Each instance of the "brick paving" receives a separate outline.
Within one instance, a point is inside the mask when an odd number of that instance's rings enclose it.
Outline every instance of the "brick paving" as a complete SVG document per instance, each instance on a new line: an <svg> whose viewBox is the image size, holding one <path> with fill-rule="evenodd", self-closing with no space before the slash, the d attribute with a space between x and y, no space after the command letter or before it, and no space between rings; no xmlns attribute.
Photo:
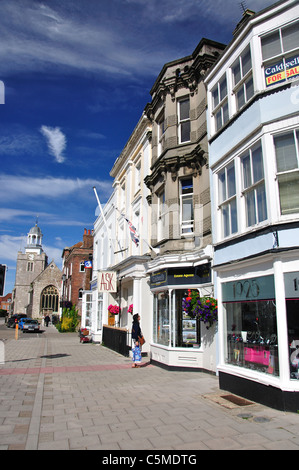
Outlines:
<svg viewBox="0 0 299 470"><path fill-rule="evenodd" d="M227 394L219 389L217 377L205 373L193 372L168 371L145 362L141 369L132 369L130 360L100 345L80 343L77 334L60 334L51 326L40 334L20 334L17 341L13 333L0 326L0 339L5 343L5 363L0 365L0 450L95 450L126 451L139 449L148 451L169 450L180 452L206 450L299 450L299 415L277 411L255 403L245 406L238 406L220 397Z"/></svg>

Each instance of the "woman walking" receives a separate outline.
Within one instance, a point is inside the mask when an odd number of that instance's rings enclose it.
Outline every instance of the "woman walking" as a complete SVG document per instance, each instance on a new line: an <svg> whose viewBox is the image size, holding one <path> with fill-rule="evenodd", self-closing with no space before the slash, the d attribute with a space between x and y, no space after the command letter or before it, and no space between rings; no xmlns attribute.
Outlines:
<svg viewBox="0 0 299 470"><path fill-rule="evenodd" d="M132 338L134 346L132 350L133 355L132 362L133 360L132 368L139 367L140 367L142 355L141 357L141 351L140 338L142 338L142 334L139 322L140 318L139 314L135 314L134 316L133 314L132 333Z"/></svg>

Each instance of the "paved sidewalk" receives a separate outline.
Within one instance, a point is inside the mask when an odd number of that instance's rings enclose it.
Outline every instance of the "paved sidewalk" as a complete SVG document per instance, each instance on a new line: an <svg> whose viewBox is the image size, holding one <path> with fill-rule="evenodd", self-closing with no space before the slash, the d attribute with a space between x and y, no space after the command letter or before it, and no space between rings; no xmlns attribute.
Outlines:
<svg viewBox="0 0 299 470"><path fill-rule="evenodd" d="M299 449L299 415L277 411L258 404L240 406L222 397L230 394L219 390L217 377L197 372L171 372L147 363L141 369L132 369L130 360L100 345L80 343L77 334L60 334L51 325L40 335L20 334L18 341L11 337L3 341L5 345L5 363L0 366L0 449L39 450L99 449L106 450L174 450L178 452L201 450Z"/></svg>

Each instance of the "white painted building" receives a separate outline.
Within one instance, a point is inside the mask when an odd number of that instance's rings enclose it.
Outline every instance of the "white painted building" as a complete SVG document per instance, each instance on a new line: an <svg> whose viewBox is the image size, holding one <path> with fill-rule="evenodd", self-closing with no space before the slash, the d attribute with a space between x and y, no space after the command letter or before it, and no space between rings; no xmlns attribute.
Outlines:
<svg viewBox="0 0 299 470"><path fill-rule="evenodd" d="M143 346L143 352L149 352L149 345L151 333L150 322L151 308L152 304L144 264L155 254L149 246L151 230L150 221L150 207L146 198L150 192L144 183L144 178L150 172L151 158L151 124L147 117L143 114L119 157L116 159L110 174L114 178L112 195L100 212L94 226L93 276L91 284L91 290L83 293L84 302L82 324L90 329L94 341L102 341L103 333L103 325L108 325L128 331L128 341L130 342L132 315L129 308L133 305L133 313L139 313L141 317L141 327L147 343ZM104 275L107 271L115 276L115 292L101 292L97 277ZM109 304L120 308L120 312L117 316L109 314L108 309ZM132 229L129 222L135 227L136 243L131 238Z"/></svg>
<svg viewBox="0 0 299 470"><path fill-rule="evenodd" d="M299 3L295 0L288 0L277 3L257 14L247 10L234 33L234 38L205 79L208 93L208 130L211 185L215 285L219 308L219 348L218 369L221 387L243 396L282 409L299 410L299 377L297 351L299 344L299 82Z"/></svg>

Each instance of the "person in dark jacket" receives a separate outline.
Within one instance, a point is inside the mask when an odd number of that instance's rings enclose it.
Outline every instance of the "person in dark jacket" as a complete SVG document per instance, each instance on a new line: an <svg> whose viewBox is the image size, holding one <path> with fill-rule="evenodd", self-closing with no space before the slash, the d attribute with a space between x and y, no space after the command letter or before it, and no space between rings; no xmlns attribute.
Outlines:
<svg viewBox="0 0 299 470"><path fill-rule="evenodd" d="M132 338L134 347L133 347L132 351L133 355L132 360L133 362L132 367L134 368L136 367L140 367L141 361L141 347L139 343L139 339L142 335L141 329L139 324L140 318L139 314L135 314L134 316L133 314L132 333Z"/></svg>

